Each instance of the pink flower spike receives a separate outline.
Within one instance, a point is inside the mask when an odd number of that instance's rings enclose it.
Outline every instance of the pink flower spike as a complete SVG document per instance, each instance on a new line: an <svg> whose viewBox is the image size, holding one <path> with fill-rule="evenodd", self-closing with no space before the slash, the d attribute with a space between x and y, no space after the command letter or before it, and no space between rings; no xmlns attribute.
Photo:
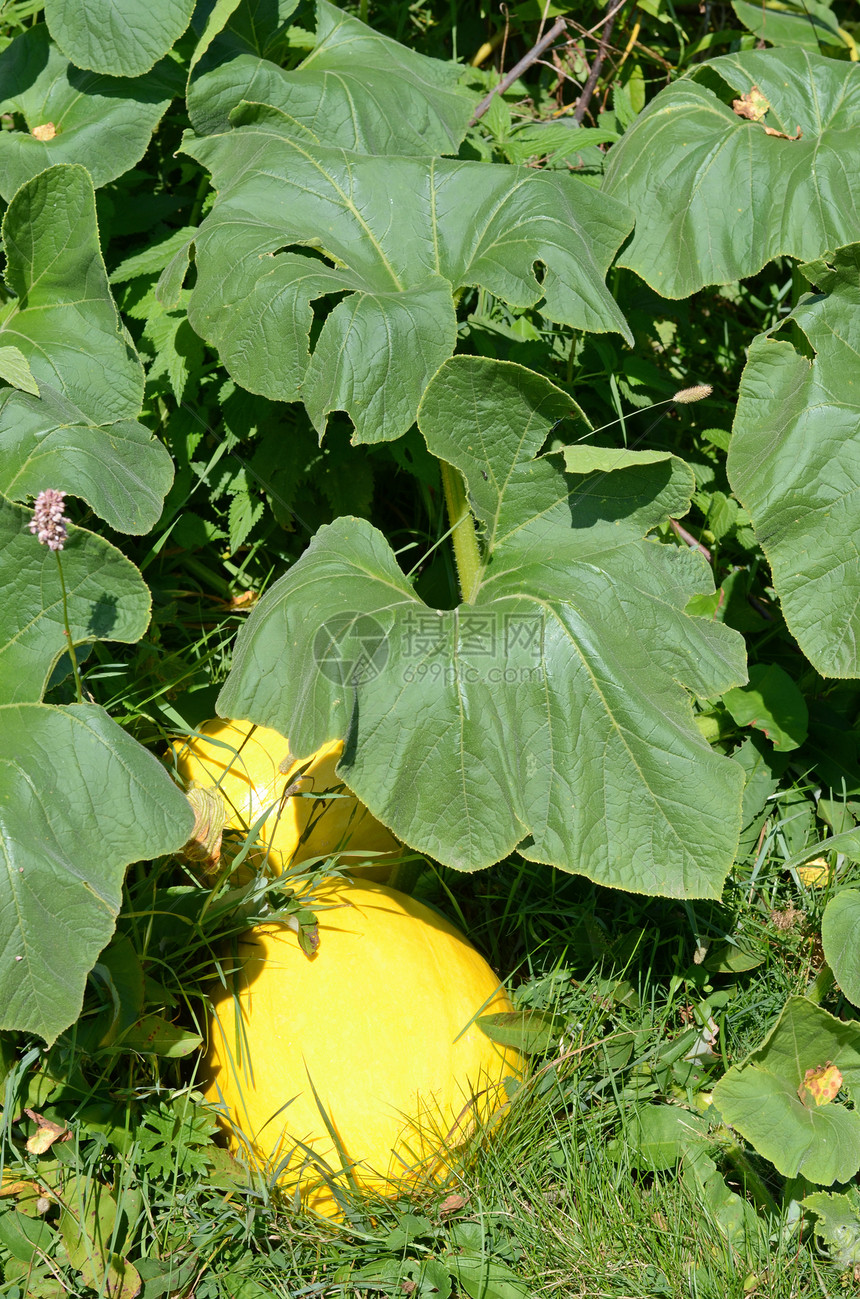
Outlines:
<svg viewBox="0 0 860 1299"><path fill-rule="evenodd" d="M62 551L67 534L64 506L65 492L47 488L36 497L33 517L29 524L29 530L36 535L40 543L46 545L53 551Z"/></svg>

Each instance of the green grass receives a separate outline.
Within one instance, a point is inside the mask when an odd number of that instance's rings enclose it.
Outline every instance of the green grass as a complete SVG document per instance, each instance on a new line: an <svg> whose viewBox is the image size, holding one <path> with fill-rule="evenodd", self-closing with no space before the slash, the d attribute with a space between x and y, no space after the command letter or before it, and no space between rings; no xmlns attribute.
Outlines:
<svg viewBox="0 0 860 1299"><path fill-rule="evenodd" d="M713 1001L722 1052L734 1061L759 1042L788 994L804 991L815 969L808 934L815 932L822 899L780 870L779 859L764 863L750 887L751 865L739 867L726 905L690 907L610 892L518 860L469 878L427 869L416 890L462 923L497 966L512 971L516 1005L551 1017L553 1041L488 1130L475 1135L445 1186L427 1188L413 1203L357 1202L342 1224L299 1217L259 1173L242 1175L213 1141L216 1126L200 1103L198 1058L146 1057L107 1040L104 1029L115 1009L98 979L91 980L83 1017L49 1053L7 1051L3 1176L59 1191L72 1176L83 1200L99 1192L115 1201L119 1211L109 1226L114 1249L91 1241L97 1272L112 1251L147 1273L144 1295L175 1294L223 1299L261 1299L265 1296L433 1294L443 1280L453 1296L612 1296L797 1296L844 1293L841 1276L817 1253L775 1174L717 1132L709 1152L720 1174L705 1193L686 1163L655 1170L638 1153L636 1115L642 1105L669 1103L694 1109L724 1068L722 1053L709 1070L679 1059L677 1044L697 1035L696 1009ZM188 868L167 862L131 872L121 930L148 972L147 1009L205 1034L206 990L218 968L229 968L229 938L268 906L290 902L282 885L260 882L232 895L226 882L213 897ZM34 1193L0 1207L0 1245L6 1253L22 1212L48 1224L52 1237L29 1265L7 1258L3 1295L100 1294L99 1286L82 1287L80 1247L53 1198L44 1215L34 1213ZM714 973L695 961L696 946L728 934L762 962L740 975ZM72 1130L73 1138L36 1157L23 1148L34 1125L21 1115L25 1106ZM778 1207L737 1231L731 1192L753 1199L759 1176ZM134 962L111 964L120 998ZM793 908L791 929L776 928L773 920Z"/></svg>

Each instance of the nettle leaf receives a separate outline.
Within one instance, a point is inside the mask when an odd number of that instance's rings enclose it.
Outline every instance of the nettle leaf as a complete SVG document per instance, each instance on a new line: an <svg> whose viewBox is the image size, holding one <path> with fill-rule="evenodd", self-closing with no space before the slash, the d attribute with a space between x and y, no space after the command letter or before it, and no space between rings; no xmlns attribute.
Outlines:
<svg viewBox="0 0 860 1299"><path fill-rule="evenodd" d="M182 93L182 78L172 64L161 64L143 77L127 80L105 77L74 67L51 41L47 26L37 25L14 40L0 56L0 113L20 112L27 129L0 132L0 193L7 202L21 185L51 165L62 162L86 164L97 189L120 176L139 161L173 96Z"/></svg>
<svg viewBox="0 0 860 1299"><path fill-rule="evenodd" d="M602 189L636 210L636 230L620 259L665 298L682 298L709 284L725 283L754 274L776 256L811 259L856 237L860 215L860 66L798 49L730 54L701 66L659 93L611 152ZM741 116L731 105L757 89L767 109L761 121Z"/></svg>
<svg viewBox="0 0 860 1299"><path fill-rule="evenodd" d="M150 384L162 376L166 377L177 403L183 401L189 381L202 367L205 351L203 342L192 329L183 309L167 310L153 295L141 341L141 351L150 349L155 353L147 377Z"/></svg>
<svg viewBox="0 0 860 1299"><path fill-rule="evenodd" d="M87 974L112 935L121 900L122 880L128 863L178 850L191 834L194 819L188 802L160 764L94 704L61 707L32 703L0 706L0 840L4 864L0 928L0 1029L35 1032L51 1043L80 1013Z"/></svg>
<svg viewBox="0 0 860 1299"><path fill-rule="evenodd" d="M346 737L338 774L400 839L461 870L482 869L513 851L630 891L673 896L718 896L738 842L743 771L711 750L696 728L686 686L707 697L745 678L742 639L722 624L685 615L693 594L712 589L710 573L698 553L645 539L658 522L686 510L694 484L691 470L667 453L616 453L595 448L570 448L565 455L538 455L555 421L577 413L568 395L521 366L464 356L448 361L426 391L418 421L430 451L463 472L483 535L485 561L473 602L452 610L430 609L418 598L381 533L362 520L346 517L319 531L301 560L261 600L238 637L233 669L217 703L221 715L252 719L288 734L293 752L308 754L329 738Z"/></svg>
<svg viewBox="0 0 860 1299"><path fill-rule="evenodd" d="M231 113L242 101L272 105L288 116L296 129L308 128L321 143L367 154L425 156L457 153L475 106L475 96L459 88L460 66L425 57L378 33L325 0L318 0L316 45L299 69L287 71L243 46L231 33L216 39L199 66L204 73L189 83L188 110L192 126L200 136L228 131Z"/></svg>
<svg viewBox="0 0 860 1299"><path fill-rule="evenodd" d="M604 284L605 273L633 220L627 210L569 177L526 169L467 162L360 156L281 133L286 119L274 109L246 105L241 118L249 123L218 136L185 140L184 149L210 170L219 196L197 235L197 281L187 309L193 329L216 348L238 384L277 401L302 399L320 435L331 411L345 410L355 424L357 443L398 438L414 423L420 397L433 374L454 350L457 335L453 293L465 285L482 285L512 306L523 308L543 300L543 315L576 328L632 335ZM314 299L346 294L328 313L311 356L309 339ZM534 274L538 261L546 267L542 282Z"/></svg>
<svg viewBox="0 0 860 1299"><path fill-rule="evenodd" d="M32 513L0 497L0 585L4 593L0 617L0 703L40 701L52 669L67 647L63 607L63 590L56 555L38 541L28 528ZM134 643L144 634L150 618L151 596L136 566L107 541L83 529L68 525L68 536L61 557L70 629L76 644L97 639Z"/></svg>
<svg viewBox="0 0 860 1299"><path fill-rule="evenodd" d="M118 531L144 534L157 521L174 473L168 451L137 419L143 398L143 367L121 325L110 291L99 245L93 185L87 171L80 165L59 164L36 176L17 192L5 215L2 234L7 256L6 280L14 294L0 328L0 347L16 347L29 365L41 396L28 395L11 389L0 392L0 490L19 499L51 486L79 495Z"/></svg>
<svg viewBox="0 0 860 1299"><path fill-rule="evenodd" d="M53 40L76 67L118 77L133 78L148 72L171 48L188 27L194 8L194 0L148 0L142 5L139 0L89 0L80 4L62 0L46 0L45 17Z"/></svg>
<svg viewBox="0 0 860 1299"><path fill-rule="evenodd" d="M860 244L855 244L801 268L819 291L802 299L791 314L787 327L801 332L782 336L782 328L753 339L742 378L727 466L732 488L751 516L756 535L768 559L787 624L811 663L826 677L860 676L860 509L857 487L860 463L860 390L856 382L856 358L860 343Z"/></svg>
<svg viewBox="0 0 860 1299"><path fill-rule="evenodd" d="M801 1174L809 1180L827 1185L850 1180L860 1168L860 1113L838 1100L815 1104L804 1084L808 1074L834 1067L841 1077L841 1086L855 1105L860 1097L860 1025L841 1021L803 997L790 998L761 1046L740 1065L732 1067L713 1089L714 1101L725 1121L731 1125L787 1178Z"/></svg>

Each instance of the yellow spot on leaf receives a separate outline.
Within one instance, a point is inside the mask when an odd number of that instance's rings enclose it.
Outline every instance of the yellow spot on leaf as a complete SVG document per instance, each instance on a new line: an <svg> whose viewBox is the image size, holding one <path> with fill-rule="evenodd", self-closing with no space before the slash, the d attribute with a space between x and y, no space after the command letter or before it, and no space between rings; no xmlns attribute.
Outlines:
<svg viewBox="0 0 860 1299"><path fill-rule="evenodd" d="M833 1102L841 1087L843 1080L842 1075L838 1068L829 1061L824 1065L808 1069L798 1089L798 1095L802 1103L808 1107L813 1104L817 1107Z"/></svg>

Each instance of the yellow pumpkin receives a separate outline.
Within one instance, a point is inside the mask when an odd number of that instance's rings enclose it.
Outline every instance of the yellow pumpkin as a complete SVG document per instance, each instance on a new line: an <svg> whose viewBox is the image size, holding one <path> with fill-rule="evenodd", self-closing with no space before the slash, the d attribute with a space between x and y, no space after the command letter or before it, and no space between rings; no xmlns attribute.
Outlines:
<svg viewBox="0 0 860 1299"><path fill-rule="evenodd" d="M797 876L807 888L825 888L831 880L832 874L831 867L825 857L817 857L797 867Z"/></svg>
<svg viewBox="0 0 860 1299"><path fill-rule="evenodd" d="M231 721L215 718L198 728L199 734L173 746L177 773L189 784L218 787L227 806L228 826L246 833L267 808L272 807L259 835L269 849L268 860L276 872L314 857L325 857L337 851L391 853L401 850L401 844L345 787L335 771L342 749L342 741L328 742L308 760L298 761L290 754L289 741L272 728L256 727L245 721ZM370 873L388 874L390 864L370 868ZM331 798L318 797L330 791Z"/></svg>
<svg viewBox="0 0 860 1299"><path fill-rule="evenodd" d="M216 991L205 1085L207 1100L222 1103L231 1119L231 1148L248 1150L270 1173L281 1165L279 1181L314 1212L332 1216L340 1212L330 1181L346 1186L345 1167L356 1185L386 1196L447 1173L446 1154L508 1097L502 1079L521 1076L524 1061L516 1051L494 1044L473 1020L480 1014L511 1010L511 1004L492 969L459 931L419 901L381 885L330 881L316 892L320 946L311 959L302 952L295 932L283 923L267 923L252 929L239 944L240 970L231 989Z"/></svg>

